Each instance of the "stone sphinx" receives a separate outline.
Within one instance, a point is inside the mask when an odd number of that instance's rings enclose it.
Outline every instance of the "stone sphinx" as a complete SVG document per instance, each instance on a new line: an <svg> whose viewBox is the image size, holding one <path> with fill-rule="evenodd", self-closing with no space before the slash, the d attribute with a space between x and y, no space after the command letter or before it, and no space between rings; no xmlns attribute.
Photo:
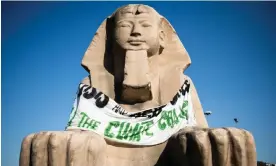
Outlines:
<svg viewBox="0 0 276 166"><path fill-rule="evenodd" d="M242 129L230 128L221 128L213 129L208 127L196 90L190 78L182 73L192 63L188 54L170 23L152 8L145 5L126 5L117 10L101 24L96 33L82 60L82 65L90 75L81 82L66 131L42 132L26 136L21 145L20 166L33 166L54 165L59 166L72 165L76 166L93 165L99 166L108 165L119 165L124 166L133 165L138 166L146 165L150 166L157 165L209 166L213 165L226 166L230 165L241 166L253 166L257 164L254 139L250 132ZM153 123L142 126L137 125L137 122L145 122L153 117ZM156 137L150 129L155 131L163 137ZM108 123L107 117L114 121ZM165 107L174 111L166 111ZM119 118L122 122L115 123ZM166 126L171 130L164 130ZM158 127L163 130L157 131ZM131 132L130 136L127 132Z"/></svg>

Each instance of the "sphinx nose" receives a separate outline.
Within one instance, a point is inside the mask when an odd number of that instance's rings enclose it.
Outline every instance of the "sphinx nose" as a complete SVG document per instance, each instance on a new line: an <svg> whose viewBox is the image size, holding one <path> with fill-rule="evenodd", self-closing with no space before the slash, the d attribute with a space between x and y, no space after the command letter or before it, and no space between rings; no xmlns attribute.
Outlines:
<svg viewBox="0 0 276 166"><path fill-rule="evenodd" d="M136 36L141 36L141 34L140 27L138 26L133 26L133 28L131 32L131 36L138 37Z"/></svg>

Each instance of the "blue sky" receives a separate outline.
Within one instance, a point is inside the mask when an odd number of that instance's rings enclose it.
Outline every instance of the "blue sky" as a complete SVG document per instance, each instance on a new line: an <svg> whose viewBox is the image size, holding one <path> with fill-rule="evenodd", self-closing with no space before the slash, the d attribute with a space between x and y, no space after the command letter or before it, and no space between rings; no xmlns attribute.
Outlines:
<svg viewBox="0 0 276 166"><path fill-rule="evenodd" d="M233 118L237 117L240 121L238 126L252 132L256 142L258 160L276 163L276 128L275 91L276 75L275 57L276 49L276 2L142 2L153 7L171 22L192 59L192 64L185 73L190 76L195 84L203 106L205 110L210 110L214 113L207 119L211 127L224 127L235 126ZM18 162L21 142L24 136L33 132L49 130L63 130L67 123L78 84L88 74L80 65L81 59L100 23L117 8L122 5L136 2L2 2L2 49L1 53L2 59L2 109L2 165L9 166L17 166Z"/></svg>

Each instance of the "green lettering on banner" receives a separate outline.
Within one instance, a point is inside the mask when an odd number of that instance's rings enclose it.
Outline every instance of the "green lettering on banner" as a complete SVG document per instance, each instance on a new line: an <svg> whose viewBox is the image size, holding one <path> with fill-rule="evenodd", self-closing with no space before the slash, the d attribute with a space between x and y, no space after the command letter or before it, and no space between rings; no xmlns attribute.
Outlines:
<svg viewBox="0 0 276 166"><path fill-rule="evenodd" d="M79 122L78 127L81 127L83 123L84 119L88 118L88 116L83 112L79 113L82 115L81 121Z"/></svg>
<svg viewBox="0 0 276 166"><path fill-rule="evenodd" d="M187 105L188 107L188 101L184 101L181 107L179 107L180 111L179 117L183 119L189 120L188 119L188 110Z"/></svg>
<svg viewBox="0 0 276 166"><path fill-rule="evenodd" d="M144 133L148 136L153 136L153 133L151 132L149 132L150 127L153 126L153 120L149 121L143 122L140 124L145 125L143 133L146 132Z"/></svg>
<svg viewBox="0 0 276 166"><path fill-rule="evenodd" d="M135 126L132 131L129 135L129 141L135 141L136 138L136 141L140 141L140 134L141 128L139 123L136 123Z"/></svg>
<svg viewBox="0 0 276 166"><path fill-rule="evenodd" d="M160 130L164 130L166 127L166 122L165 121L161 121L166 119L164 117L168 116L166 114L168 113L165 111L163 111L161 115L161 117L158 122L158 126Z"/></svg>
<svg viewBox="0 0 276 166"><path fill-rule="evenodd" d="M140 141L142 136L144 135L151 136L154 134L149 131L149 130L152 125L153 125L153 121L151 120L152 121L141 122L143 123L138 123L131 125L131 123L123 122L119 122L114 125L117 127L121 126L120 127L118 133L116 137L116 139L123 140L134 141L138 142ZM106 130L108 135L109 132L110 134L111 126L111 125L109 125ZM114 137L114 134L111 136Z"/></svg>
<svg viewBox="0 0 276 166"><path fill-rule="evenodd" d="M175 125L176 123L176 126L179 122L178 115L177 117L176 110L174 108L172 112L173 112L173 121Z"/></svg>
<svg viewBox="0 0 276 166"><path fill-rule="evenodd" d="M127 123L125 127L125 123L127 122L122 122L120 125L119 131L116 137L118 139L122 140L123 139L127 139L128 130L130 125L130 123Z"/></svg>
<svg viewBox="0 0 276 166"><path fill-rule="evenodd" d="M167 111L163 111L161 117L158 122L158 126L160 130L165 130L167 127L168 126L172 128L180 122L175 109Z"/></svg>
<svg viewBox="0 0 276 166"><path fill-rule="evenodd" d="M82 127L90 129L96 130L98 126L100 123L100 122L89 118L87 114L83 112L79 113L82 115L81 121L79 122L78 127Z"/></svg>
<svg viewBox="0 0 276 166"><path fill-rule="evenodd" d="M172 128L173 128L174 124L172 116L172 111L171 110L167 112L167 116L165 116L167 123L168 126Z"/></svg>
<svg viewBox="0 0 276 166"><path fill-rule="evenodd" d="M113 127L117 128L120 124L120 122L118 121L111 121L113 122L109 122L109 123L105 130L104 135L110 138L113 138L114 136L114 134L110 132L111 128Z"/></svg>
<svg viewBox="0 0 276 166"><path fill-rule="evenodd" d="M92 119L87 118L85 122L83 123L82 127L93 129L95 130L98 126L99 121L97 124L97 121L96 121ZM84 126L87 125L87 127Z"/></svg>

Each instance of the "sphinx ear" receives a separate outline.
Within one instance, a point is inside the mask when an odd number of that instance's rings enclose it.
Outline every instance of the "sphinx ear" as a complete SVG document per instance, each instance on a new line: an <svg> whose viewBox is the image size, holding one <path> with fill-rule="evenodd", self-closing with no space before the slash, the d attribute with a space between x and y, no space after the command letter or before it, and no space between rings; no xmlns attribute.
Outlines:
<svg viewBox="0 0 276 166"><path fill-rule="evenodd" d="M159 35L159 41L160 45L164 50L165 46L165 40L166 36L164 31L162 30L160 30Z"/></svg>

